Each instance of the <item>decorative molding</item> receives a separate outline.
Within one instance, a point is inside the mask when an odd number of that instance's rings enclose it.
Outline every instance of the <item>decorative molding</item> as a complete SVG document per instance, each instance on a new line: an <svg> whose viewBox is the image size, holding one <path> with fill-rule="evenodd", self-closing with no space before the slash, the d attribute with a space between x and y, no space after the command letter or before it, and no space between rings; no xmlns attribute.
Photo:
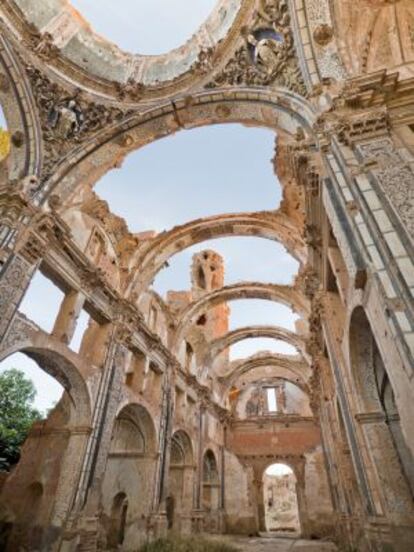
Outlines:
<svg viewBox="0 0 414 552"><path fill-rule="evenodd" d="M263 86L274 85L283 86L306 97L307 92L298 63L290 22L287 0L275 0L268 2L261 0L253 24L248 28L242 29L244 44L238 49L222 71L215 75L213 79L207 84L205 88L215 88L225 86Z"/></svg>
<svg viewBox="0 0 414 552"><path fill-rule="evenodd" d="M40 70L32 65L26 65L26 70L38 108L43 137L43 148L44 154L41 180L45 181L52 174L54 169L65 156L79 144L91 139L100 130L112 124L119 123L132 114L133 110L126 111L116 107L88 101L80 88L70 91L55 82L51 81L49 77Z"/></svg>

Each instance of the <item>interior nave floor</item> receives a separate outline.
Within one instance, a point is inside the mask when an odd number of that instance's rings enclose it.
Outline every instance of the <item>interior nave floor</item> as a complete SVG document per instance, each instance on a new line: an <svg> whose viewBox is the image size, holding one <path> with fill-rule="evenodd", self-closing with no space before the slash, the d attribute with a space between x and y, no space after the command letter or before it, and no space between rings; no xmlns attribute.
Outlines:
<svg viewBox="0 0 414 552"><path fill-rule="evenodd" d="M333 543L311 540L305 540L288 537L270 537L266 536L250 538L233 536L220 536L219 540L231 543L235 546L242 552L336 552L337 548Z"/></svg>

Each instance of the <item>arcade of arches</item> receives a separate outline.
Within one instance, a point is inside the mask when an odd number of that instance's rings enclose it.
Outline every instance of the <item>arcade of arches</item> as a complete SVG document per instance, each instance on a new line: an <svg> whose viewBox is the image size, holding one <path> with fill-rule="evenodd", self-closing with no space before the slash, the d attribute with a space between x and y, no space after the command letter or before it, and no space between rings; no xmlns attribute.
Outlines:
<svg viewBox="0 0 414 552"><path fill-rule="evenodd" d="M256 535L265 530L294 529L304 539L329 539L340 550L411 552L414 548L414 169L414 3L410 0L221 0L206 22L182 48L151 58L125 52L93 32L66 0L3 0L0 4L0 103L9 129L1 134L0 171L0 361L23 352L64 387L64 395L46 420L34 424L22 449L19 464L0 477L0 524L3 549L55 551L137 550L142 543L166 532ZM217 215L193 220L163 232L130 233L127 226L92 190L100 178L139 148L178 131L219 123L237 123L271 129L277 137L273 166L284 193L279 209ZM193 256L190 290L158 296L151 284L172 256L211 239L243 236L280 242L300 265L291 285L257 281L224 284L225 259L206 246ZM19 308L33 277L40 272L62 291L63 297L52 331L44 331ZM229 329L229 312L233 300L269 300L289 308L296 316L295 331L279 323ZM292 354L265 351L232 360L228 350L237 343L252 338L274 339L289 345ZM82 312L90 317L77 352L69 346ZM264 474L271 464L284 464L290 469L281 481ZM272 512L278 504L297 513ZM254 263L254 249L245 252Z"/></svg>

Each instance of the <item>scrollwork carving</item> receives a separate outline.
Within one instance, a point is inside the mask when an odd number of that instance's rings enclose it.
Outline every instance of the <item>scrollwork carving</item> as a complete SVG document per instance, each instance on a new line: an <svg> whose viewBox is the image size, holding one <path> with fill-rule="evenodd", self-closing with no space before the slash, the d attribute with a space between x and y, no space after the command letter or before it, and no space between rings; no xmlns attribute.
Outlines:
<svg viewBox="0 0 414 552"><path fill-rule="evenodd" d="M136 81L131 78L125 83L120 83L116 82L115 86L120 100L128 100L137 102L137 101L141 100L146 88L144 84Z"/></svg>
<svg viewBox="0 0 414 552"><path fill-rule="evenodd" d="M193 64L192 69L196 74L202 75L207 73L213 69L214 48L210 47L201 50L198 55L197 61Z"/></svg>
<svg viewBox="0 0 414 552"><path fill-rule="evenodd" d="M44 140L44 159L42 181L46 180L52 173L59 160L71 151L77 144L89 139L102 128L120 121L132 112L124 111L119 108L87 101L79 89L71 93L52 81L38 69L29 64L26 69L39 110Z"/></svg>
<svg viewBox="0 0 414 552"><path fill-rule="evenodd" d="M33 25L31 25L29 31L27 42L30 49L36 53L39 58L46 61L57 57L60 51L58 47L54 44L53 37L49 32L42 33Z"/></svg>
<svg viewBox="0 0 414 552"><path fill-rule="evenodd" d="M286 0L262 0L253 25L248 29L243 29L244 43L236 52L234 56L206 87L211 88L232 85L264 86L274 84L286 87L303 95L307 94L296 57L293 36L290 26L290 18Z"/></svg>
<svg viewBox="0 0 414 552"><path fill-rule="evenodd" d="M24 318L20 315L16 316L6 337L3 343L1 349L6 350L11 349L18 345L22 344L28 340L29 338L30 331L34 329L33 324L29 322Z"/></svg>
<svg viewBox="0 0 414 552"><path fill-rule="evenodd" d="M414 236L414 213L412 207L414 203L414 175L411 169L404 161L396 150L392 141L390 138L383 138L358 147L366 164L375 162L376 166L372 169L384 194L393 206L410 236Z"/></svg>

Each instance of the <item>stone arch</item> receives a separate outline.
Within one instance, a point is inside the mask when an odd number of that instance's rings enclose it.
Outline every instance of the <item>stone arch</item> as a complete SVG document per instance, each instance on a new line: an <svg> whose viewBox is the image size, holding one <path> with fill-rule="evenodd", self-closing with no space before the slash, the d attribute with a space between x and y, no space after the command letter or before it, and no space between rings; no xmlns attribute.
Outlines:
<svg viewBox="0 0 414 552"><path fill-rule="evenodd" d="M303 263L306 257L304 243L297 228L288 216L278 211L266 211L255 213L244 213L226 214L199 219L176 227L167 232L163 232L142 246L137 252L132 264L141 268L134 273L127 287L127 294L146 289L172 256L192 246L207 240L232 236L253 236L281 242L293 256Z"/></svg>
<svg viewBox="0 0 414 552"><path fill-rule="evenodd" d="M177 454L175 456L172 449L171 455L171 464L175 463L179 465L183 465L185 464L192 465L194 461L194 454L193 445L191 439L186 431L179 429L173 433L172 440L172 448L174 446Z"/></svg>
<svg viewBox="0 0 414 552"><path fill-rule="evenodd" d="M247 327L238 328L214 340L208 344L205 356L210 358L213 363L215 358L226 349L237 343L247 339L260 337L271 338L281 341L293 346L301 354L305 354L305 343L303 337L293 332L282 327L274 326L245 326Z"/></svg>
<svg viewBox="0 0 414 552"><path fill-rule="evenodd" d="M250 382L261 377L266 378L273 377L292 382L300 388L300 389L309 395L309 388L308 383L311 373L310 367L306 363L291 359L283 355L271 354L266 353L252 356L237 363L230 372L219 378L224 386L226 396L233 385L242 378L245 385Z"/></svg>
<svg viewBox="0 0 414 552"><path fill-rule="evenodd" d="M50 65L63 68L65 74L78 84L89 85L96 93L117 96L124 85L125 90L123 94L130 102L137 103L141 98L140 92L142 85L149 87L148 99L159 96L177 88L191 88L196 81L203 78L202 72L196 70L199 65L199 59L210 47L214 47L220 55L234 44L246 19L251 13L251 2L218 0L205 20L191 34L183 44L167 52L160 54L143 54L127 52L116 44L93 30L93 25L84 18L83 14L71 6L68 1L50 0L48 9L39 13L14 0L20 9L13 15L19 30L23 35L33 32L33 28L49 35L52 43L57 42L60 47L49 60ZM138 79L131 78L131 67L138 63L143 68ZM132 87L132 94L127 92Z"/></svg>
<svg viewBox="0 0 414 552"><path fill-rule="evenodd" d="M349 338L349 350L352 374L356 392L358 412L356 416L361 431L367 443L367 448L378 482L384 505L387 511L403 514L413 513L412 498L414 494L414 476L412 468L413 462L410 452L406 444L400 428L398 412L394 410L390 413L384 399L389 400L384 395L387 386L392 397L393 393L384 361L371 328L371 324L363 307L358 305L353 311L350 319Z"/></svg>
<svg viewBox="0 0 414 552"><path fill-rule="evenodd" d="M190 304L183 312L175 333L174 342L176 344L180 343L186 329L194 319L210 308L222 303L240 299L263 299L278 302L289 307L295 312L306 315L308 311L308 302L298 290L291 286L253 282L243 282L223 287L206 294L197 301Z"/></svg>
<svg viewBox="0 0 414 552"><path fill-rule="evenodd" d="M41 158L40 145L42 141L40 126L38 122L37 109L26 74L17 55L13 51L8 40L3 35L0 42L0 70L1 74L0 91L0 103L3 109L9 131L12 136L11 148L7 165L10 179L20 179L28 175L39 176L41 168Z"/></svg>
<svg viewBox="0 0 414 552"><path fill-rule="evenodd" d="M64 388L70 400L72 411L71 424L89 426L91 416L91 400L86 382L87 369L80 362L78 356L57 340L52 339L41 330L33 331L29 323L25 321L23 317L17 316L14 321L3 347L0 351L0 362L13 354L18 352L23 353L34 360L40 368L59 382Z"/></svg>
<svg viewBox="0 0 414 552"><path fill-rule="evenodd" d="M154 421L150 413L143 405L136 403L129 403L123 406L117 414L116 421L113 433L112 444L113 450L119 449L125 451L130 449L143 454L152 455L156 453L157 443L157 433ZM128 434L129 434L136 439L128 440Z"/></svg>
<svg viewBox="0 0 414 552"><path fill-rule="evenodd" d="M52 542L60 536L67 514L73 503L77 490L85 453L91 429L91 409L89 392L84 377L85 372L77 359L77 355L69 351L63 344L51 339L43 331L27 332L27 324L17 316L6 340L6 347L0 353L1 360L16 352L24 353L35 361L39 367L60 382L66 391L59 402L48 415L47 419L34 423L22 447L20 460L6 481L1 491L1 501L9 506L12 511L18 512L22 503L27 499L26 492L30 485L37 482L42 485L42 494L36 509L36 520L28 522L24 515L17 518L9 541L18 547L37 547L41 550L43 540L49 530ZM17 325L23 330L22 335L15 333ZM12 344L11 339L14 334L16 339Z"/></svg>
<svg viewBox="0 0 414 552"><path fill-rule="evenodd" d="M107 125L95 135L94 140L80 144L59 164L44 188L43 194L44 200L50 193L60 197L63 203L74 193L81 182L91 186L128 154L147 144L180 130L220 123L239 123L274 129L279 135L292 137L300 126L309 137L313 134L312 127L316 119L315 113L309 102L301 96L283 88L274 88L272 92L246 87L234 87L200 92L188 97L179 97L156 108L152 108L124 117L123 121Z"/></svg>

